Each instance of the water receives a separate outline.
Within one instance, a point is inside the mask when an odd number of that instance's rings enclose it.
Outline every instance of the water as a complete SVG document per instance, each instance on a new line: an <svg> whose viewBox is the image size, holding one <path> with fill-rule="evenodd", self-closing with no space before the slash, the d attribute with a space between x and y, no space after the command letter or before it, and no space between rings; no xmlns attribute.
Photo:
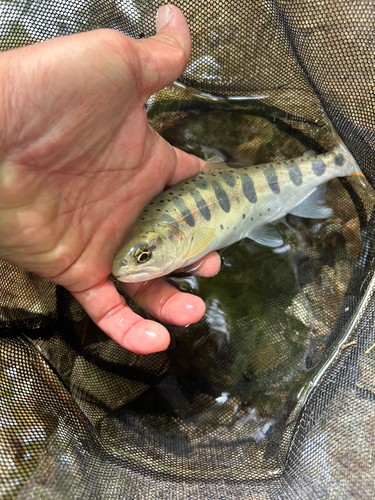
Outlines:
<svg viewBox="0 0 375 500"><path fill-rule="evenodd" d="M172 340L168 351L145 356L129 353L113 342L77 309L68 293L60 289L59 301L65 304L66 331L61 335L35 339L34 343L60 376L76 403L90 423L95 441L121 466L139 471L140 464L145 474L193 481L225 481L272 478L282 473L301 410L317 384L337 358L342 346L350 342L350 334L361 300L366 300L366 279L375 247L369 222L374 206L374 193L358 175L347 179L335 179L328 184L326 198L334 214L327 220L314 220L288 216L277 225L286 243L280 248L270 249L246 239L222 250L222 270L217 276L207 279L184 276L168 277L169 281L181 289L200 295L206 301L207 313L199 323L185 327L168 326ZM303 154L320 153L333 147L337 139L319 105L310 95L294 104L289 94L260 94L231 100L199 93L194 89L178 85L153 97L148 104L150 123L173 145L203 158L218 156L232 167L290 159Z"/></svg>
<svg viewBox="0 0 375 500"><path fill-rule="evenodd" d="M348 286L353 284L355 266L363 248L360 229L366 226L374 205L374 193L360 176L343 179L335 179L327 185L327 202L334 212L328 220L313 220L290 216L278 224L286 242L282 248L268 249L246 239L221 252L223 265L220 273L213 278L173 277L168 280L181 289L201 296L206 302L207 314L200 324L184 328L171 328L173 346L169 352L173 367L174 389L181 392L184 409L177 423L178 406L166 405L165 416L172 420L162 428L168 433L185 434L191 442L209 435L213 442L225 434L225 440L241 441L237 458L244 452L258 459L248 461L252 472L261 476L281 472L288 442L285 436L293 427L299 412L315 383L333 360L337 347L346 335L360 298L360 286L357 301L347 295ZM303 121L300 116L281 111L276 105L283 105L283 97L260 95L230 99L198 93L193 89L179 85L174 87L176 100L170 99L167 105L157 95L148 106L153 125L172 145L206 159L211 155L218 156L233 167L291 159L303 154L320 153L331 148L338 140L318 104L312 100L305 104L310 113L315 106L316 118ZM197 404L206 395L205 403Z"/></svg>

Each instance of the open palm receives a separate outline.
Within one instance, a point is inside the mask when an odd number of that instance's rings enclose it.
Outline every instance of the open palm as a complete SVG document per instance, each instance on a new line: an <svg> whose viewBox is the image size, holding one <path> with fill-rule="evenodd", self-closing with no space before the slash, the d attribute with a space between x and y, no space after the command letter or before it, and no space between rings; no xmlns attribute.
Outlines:
<svg viewBox="0 0 375 500"><path fill-rule="evenodd" d="M49 279L69 289L97 324L116 341L133 352L148 353L167 348L170 336L165 328L156 322L144 320L131 311L108 278L113 257L123 237L144 205L166 186L196 173L204 166L202 161L173 148L148 126L144 104L150 95L171 82L181 73L189 57L190 40L187 26L180 11L174 7L163 7L159 17L159 30L156 36L148 40L136 41L115 31L101 30L57 39L1 54L0 59L0 244L0 258ZM140 305L161 320L182 325L197 321L204 314L204 303L199 298L179 292L161 279L144 284L124 285L125 291ZM210 255L203 262L200 273L214 274L220 265L217 255ZM169 23L161 27L165 16L173 14Z"/></svg>

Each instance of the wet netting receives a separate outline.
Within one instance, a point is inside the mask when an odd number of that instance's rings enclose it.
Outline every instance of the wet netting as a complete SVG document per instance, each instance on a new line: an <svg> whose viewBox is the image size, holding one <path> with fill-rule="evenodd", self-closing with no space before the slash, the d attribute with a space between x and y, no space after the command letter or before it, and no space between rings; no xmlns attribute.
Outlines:
<svg viewBox="0 0 375 500"><path fill-rule="evenodd" d="M66 290L4 262L0 264L0 499L13 499L325 499L374 498L375 393L374 269L375 182L374 3L357 0L183 0L174 2L185 13L194 45L189 63L179 81L153 96L147 104L150 124L173 145L206 159L217 155L233 168L329 151L341 137L365 175L329 181L326 196L334 215L321 221L289 215L279 226L285 242L281 250L267 248L246 239L222 251L223 267L218 276L208 279L180 276L168 278L178 287L200 295L207 303L207 313L199 323L188 327L169 327L173 342L167 351L144 357L125 351L98 329ZM137 39L154 35L156 10L164 2L135 0L0 0L0 50L5 50L87 30L110 27Z"/></svg>

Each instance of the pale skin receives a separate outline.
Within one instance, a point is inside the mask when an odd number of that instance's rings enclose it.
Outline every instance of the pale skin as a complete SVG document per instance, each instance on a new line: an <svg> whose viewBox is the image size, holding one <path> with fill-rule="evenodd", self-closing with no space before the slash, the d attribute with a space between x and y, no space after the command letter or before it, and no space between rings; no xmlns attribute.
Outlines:
<svg viewBox="0 0 375 500"><path fill-rule="evenodd" d="M100 328L123 347L137 353L146 354L166 349L170 340L168 330L156 321L144 320L130 309L109 278L113 257L122 239L145 204L164 188L199 172L205 165L203 161L172 147L148 126L144 104L152 94L174 81L186 66L190 52L190 38L188 28L181 12L174 6L163 6L159 12L157 35L147 40L134 40L113 30L102 30L60 38L0 54L0 258L26 270L34 272L68 289ZM198 321L205 312L204 302L198 297L180 292L161 278L144 283L123 284L124 291L140 306L161 321L181 326ZM219 271L220 260L217 254L210 254L202 260L194 274L210 277Z"/></svg>

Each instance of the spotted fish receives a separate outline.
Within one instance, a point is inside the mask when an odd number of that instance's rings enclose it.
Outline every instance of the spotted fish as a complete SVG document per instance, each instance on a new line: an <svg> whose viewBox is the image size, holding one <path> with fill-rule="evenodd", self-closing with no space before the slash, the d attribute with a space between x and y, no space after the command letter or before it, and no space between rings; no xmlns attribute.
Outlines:
<svg viewBox="0 0 375 500"><path fill-rule="evenodd" d="M165 275L181 267L192 264L211 251L225 247L246 237L268 246L275 247L282 245L283 241L275 226L271 224L289 213L310 218L325 218L331 216L332 210L324 204L324 185L330 179L359 172L355 161L344 145L340 144L330 152L313 157L302 157L282 163L272 163L236 169L227 169L203 172L164 190L146 206L123 241L113 261L113 274L122 282L139 282Z"/></svg>

